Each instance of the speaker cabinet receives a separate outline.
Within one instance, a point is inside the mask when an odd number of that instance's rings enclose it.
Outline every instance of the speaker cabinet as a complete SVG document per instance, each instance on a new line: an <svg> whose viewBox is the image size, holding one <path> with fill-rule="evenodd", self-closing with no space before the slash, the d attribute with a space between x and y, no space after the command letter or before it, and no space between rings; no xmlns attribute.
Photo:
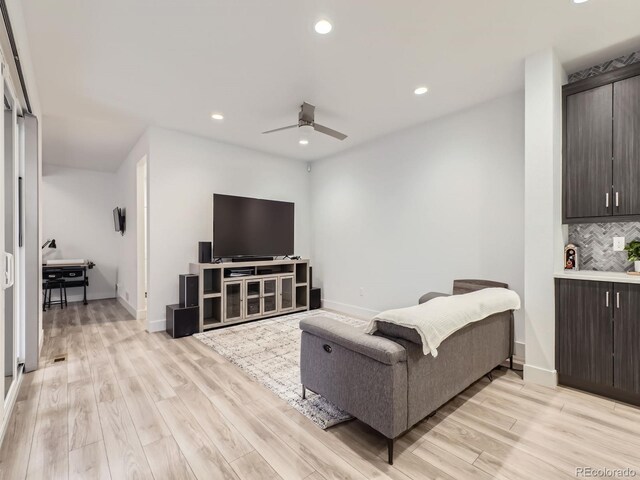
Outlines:
<svg viewBox="0 0 640 480"><path fill-rule="evenodd" d="M190 274L181 274L179 277L179 303L180 307L194 307L198 306L198 275Z"/></svg>
<svg viewBox="0 0 640 480"><path fill-rule="evenodd" d="M212 242L199 242L198 259L199 263L212 263Z"/></svg>
<svg viewBox="0 0 640 480"><path fill-rule="evenodd" d="M310 310L318 309L321 308L321 288L317 287L319 288L311 288L310 291Z"/></svg>
<svg viewBox="0 0 640 480"><path fill-rule="evenodd" d="M199 328L199 307L180 307L180 305L166 305L166 332L173 338L178 338L191 335L198 332Z"/></svg>

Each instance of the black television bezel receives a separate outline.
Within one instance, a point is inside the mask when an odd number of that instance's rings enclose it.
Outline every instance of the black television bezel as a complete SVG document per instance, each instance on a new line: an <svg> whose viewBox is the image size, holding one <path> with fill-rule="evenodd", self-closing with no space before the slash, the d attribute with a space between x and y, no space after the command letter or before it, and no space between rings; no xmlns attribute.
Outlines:
<svg viewBox="0 0 640 480"><path fill-rule="evenodd" d="M248 259L253 258L259 258L285 256L291 256L295 254L295 202L245 196L220 193L214 193L212 196L212 209L211 213L212 219L212 258L228 258L233 259L246 258ZM290 253L256 254L248 254L228 255L222 256L216 255L215 246L215 199L216 195L220 196L231 197L254 200L261 201L275 202L285 204L289 204L293 206L293 251Z"/></svg>

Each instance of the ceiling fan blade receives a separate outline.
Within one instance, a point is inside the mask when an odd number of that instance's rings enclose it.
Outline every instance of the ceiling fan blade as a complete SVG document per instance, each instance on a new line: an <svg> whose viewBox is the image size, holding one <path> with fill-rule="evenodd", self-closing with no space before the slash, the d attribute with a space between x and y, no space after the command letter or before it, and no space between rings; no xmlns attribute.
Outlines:
<svg viewBox="0 0 640 480"><path fill-rule="evenodd" d="M299 120L308 123L314 123L315 106L307 103L303 102L299 116Z"/></svg>
<svg viewBox="0 0 640 480"><path fill-rule="evenodd" d="M263 134L267 134L279 131L288 129L295 128L299 126L298 124L294 124L296 125L292 125L275 129L263 132L261 133Z"/></svg>
<svg viewBox="0 0 640 480"><path fill-rule="evenodd" d="M331 136L340 140L344 140L347 136L347 135L319 124L315 123L313 125L314 130L327 135Z"/></svg>

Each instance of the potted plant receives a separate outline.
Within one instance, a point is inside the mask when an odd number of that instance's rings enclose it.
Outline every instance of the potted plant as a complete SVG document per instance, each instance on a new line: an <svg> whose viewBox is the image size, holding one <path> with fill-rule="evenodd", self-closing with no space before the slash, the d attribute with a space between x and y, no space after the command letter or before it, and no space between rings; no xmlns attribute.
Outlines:
<svg viewBox="0 0 640 480"><path fill-rule="evenodd" d="M625 250L627 251L628 255L628 260L634 262L634 267L636 272L640 272L640 241L634 240L625 246Z"/></svg>

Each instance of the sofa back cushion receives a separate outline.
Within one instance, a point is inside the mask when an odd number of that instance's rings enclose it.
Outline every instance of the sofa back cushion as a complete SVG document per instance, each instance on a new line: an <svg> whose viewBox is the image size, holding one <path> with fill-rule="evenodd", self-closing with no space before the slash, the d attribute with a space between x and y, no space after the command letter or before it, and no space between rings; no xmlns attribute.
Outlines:
<svg viewBox="0 0 640 480"><path fill-rule="evenodd" d="M463 279L458 280L454 280L453 285L453 295L464 294L469 293L487 288L509 288L507 283L485 280Z"/></svg>
<svg viewBox="0 0 640 480"><path fill-rule="evenodd" d="M382 321L378 321L376 334L381 336L400 339L408 341L418 345L422 345L421 338L415 329L409 328L394 324ZM500 282L486 280L468 279L462 279L453 281L453 295L469 293L487 288L492 288L496 287L503 288L508 288L508 284ZM432 292L424 295L420 298L419 303L423 303L431 299L440 296L447 296L447 294L437 293Z"/></svg>

